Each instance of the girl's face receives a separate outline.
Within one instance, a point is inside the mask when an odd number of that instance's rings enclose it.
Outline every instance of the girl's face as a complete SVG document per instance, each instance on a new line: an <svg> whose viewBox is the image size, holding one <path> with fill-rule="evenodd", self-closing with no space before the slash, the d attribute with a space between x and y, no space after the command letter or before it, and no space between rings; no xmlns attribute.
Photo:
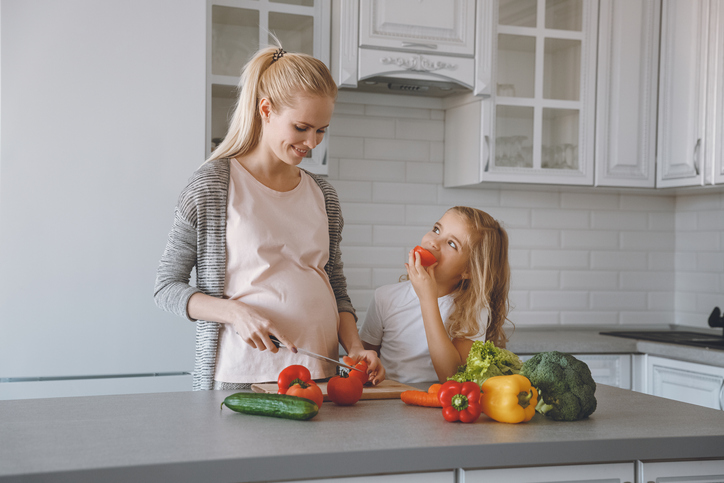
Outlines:
<svg viewBox="0 0 724 483"><path fill-rule="evenodd" d="M267 99L261 99L259 107L262 117L263 131L261 144L264 149L280 161L289 165L297 166L309 152L321 142L328 127L334 110L334 102L332 98L303 96L297 98L295 105L273 110Z"/></svg>
<svg viewBox="0 0 724 483"><path fill-rule="evenodd" d="M421 243L422 247L428 250L436 257L438 264L435 268L435 278L438 284L449 284L451 288L463 278L469 278L468 270L470 230L467 221L460 215L453 211L448 211L443 216L433 227L431 231L424 235Z"/></svg>

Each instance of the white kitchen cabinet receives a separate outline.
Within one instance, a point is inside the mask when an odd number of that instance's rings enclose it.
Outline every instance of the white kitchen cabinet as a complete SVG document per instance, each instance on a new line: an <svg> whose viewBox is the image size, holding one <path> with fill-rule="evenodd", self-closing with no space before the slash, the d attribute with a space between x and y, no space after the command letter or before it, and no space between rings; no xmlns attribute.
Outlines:
<svg viewBox="0 0 724 483"><path fill-rule="evenodd" d="M708 105L707 129L706 140L712 142L714 146L708 147L707 154L709 161L714 168L713 182L718 185L724 184L724 5L720 1L711 3L710 12L710 23L711 27L709 60L711 73L707 94L712 101Z"/></svg>
<svg viewBox="0 0 724 483"><path fill-rule="evenodd" d="M340 87L354 88L374 92L411 92L443 97L455 92L472 90L476 95L489 95L491 91L490 74L491 61L490 30L492 23L492 2L481 0L333 0L332 8L332 71Z"/></svg>
<svg viewBox="0 0 724 483"><path fill-rule="evenodd" d="M596 383L608 385L625 389L633 389L632 374L632 354L572 354L578 359L586 363L591 371L592 377ZM533 354L520 354L521 360L525 361L531 358Z"/></svg>
<svg viewBox="0 0 724 483"><path fill-rule="evenodd" d="M595 186L654 188L655 184L656 137L660 21L661 0L600 0L599 20L595 158Z"/></svg>
<svg viewBox="0 0 724 483"><path fill-rule="evenodd" d="M464 470L464 483L487 483L491 482L502 483L558 483L571 482L612 483L634 483L635 467L633 462L627 463L599 464L519 468L509 468L485 470Z"/></svg>
<svg viewBox="0 0 724 483"><path fill-rule="evenodd" d="M206 149L208 155L226 135L229 120L236 102L241 71L244 65L258 49L274 44L272 35L276 36L287 51L307 53L329 64L330 9L328 0L207 0L207 108ZM327 174L327 155L328 139L326 135L323 142L309 153L299 166L317 174Z"/></svg>
<svg viewBox="0 0 724 483"><path fill-rule="evenodd" d="M707 109L706 89L709 72L708 63L710 0L664 0L662 8L658 143L657 156L657 187L670 187L704 185L706 181L706 156L710 145L709 140L704 138Z"/></svg>
<svg viewBox="0 0 724 483"><path fill-rule="evenodd" d="M555 2L543 0L520 1L501 0L493 2L496 22L490 34L493 54L491 83L496 87L490 98L480 99L470 98L450 101L446 114L444 186L450 187L475 185L484 182L508 182L586 185L593 185L593 159L596 89L596 53L598 2L594 0L576 0Z"/></svg>
<svg viewBox="0 0 724 483"><path fill-rule="evenodd" d="M653 395L716 409L724 409L724 367L718 367L695 363L681 361L655 356L648 356L646 368L647 388L647 393Z"/></svg>
<svg viewBox="0 0 724 483"><path fill-rule="evenodd" d="M724 479L724 460L702 460L698 461L645 462L641 466L641 472L642 478L639 480L644 483L721 483Z"/></svg>

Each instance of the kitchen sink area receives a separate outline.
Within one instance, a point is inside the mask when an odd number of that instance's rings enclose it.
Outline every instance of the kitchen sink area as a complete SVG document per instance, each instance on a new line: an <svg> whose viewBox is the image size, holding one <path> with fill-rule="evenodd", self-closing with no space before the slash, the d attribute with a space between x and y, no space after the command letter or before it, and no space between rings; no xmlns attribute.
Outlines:
<svg viewBox="0 0 724 483"><path fill-rule="evenodd" d="M724 350L724 336L720 335L688 331L650 331L615 331L599 332L599 334L604 335L649 341L667 343L718 350Z"/></svg>

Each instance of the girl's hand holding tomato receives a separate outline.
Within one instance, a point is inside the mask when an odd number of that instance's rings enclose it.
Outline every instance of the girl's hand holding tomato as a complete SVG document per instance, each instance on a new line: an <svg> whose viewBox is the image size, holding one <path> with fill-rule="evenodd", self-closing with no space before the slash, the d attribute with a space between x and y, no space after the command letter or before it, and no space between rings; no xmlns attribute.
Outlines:
<svg viewBox="0 0 724 483"><path fill-rule="evenodd" d="M336 404L344 406L353 405L360 400L363 392L363 385L359 378L355 377L341 376L335 376L328 381L327 390L330 400Z"/></svg>
<svg viewBox="0 0 724 483"><path fill-rule="evenodd" d="M438 296L438 292L437 283L435 277L435 270L437 262L426 268L422 263L422 259L418 251L412 249L408 255L408 261L405 265L409 278L418 297L422 301L426 299L431 300L436 300Z"/></svg>
<svg viewBox="0 0 724 483"><path fill-rule="evenodd" d="M421 264L423 267L428 267L436 263L437 261L436 257L432 253L418 245L414 247L413 251L418 254L419 252Z"/></svg>
<svg viewBox="0 0 724 483"><path fill-rule="evenodd" d="M344 356L342 361L346 364L362 371L362 372L351 370L349 372L349 376L358 378L363 384L367 383L369 378L367 362L363 360L356 362L352 358L348 356Z"/></svg>
<svg viewBox="0 0 724 483"><path fill-rule="evenodd" d="M366 363L366 367L361 369L367 373L367 378L365 379L362 374L355 371L349 371L352 373L356 373L363 384L368 382L374 385L378 384L385 379L386 372L380 361L377 353L373 350L358 350L360 351L351 350L348 356L343 356L343 362L351 366L355 366L363 362Z"/></svg>

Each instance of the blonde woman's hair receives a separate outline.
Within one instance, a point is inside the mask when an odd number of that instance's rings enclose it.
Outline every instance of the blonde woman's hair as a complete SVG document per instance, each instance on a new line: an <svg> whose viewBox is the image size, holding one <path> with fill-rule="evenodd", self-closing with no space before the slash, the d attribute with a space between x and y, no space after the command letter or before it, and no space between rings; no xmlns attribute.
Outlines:
<svg viewBox="0 0 724 483"><path fill-rule="evenodd" d="M454 308L447 322L447 332L453 338L471 338L480 332L480 323L487 323L486 332L486 340L491 340L498 347L506 347L507 339L503 326L508 319L509 307L508 295L510 284L510 270L508 258L508 235L504 228L493 217L481 210L468 207L457 206L447 210L458 214L467 222L470 234L468 242L469 261L467 267L469 277L462 280L453 292ZM489 316L487 321L479 321L480 313L487 308Z"/></svg>
<svg viewBox="0 0 724 483"><path fill-rule="evenodd" d="M328 69L323 62L307 54L300 53L282 52L280 46L261 49L253 56L243 68L239 85L239 96L225 138L213 152L208 160L229 158L249 153L258 145L262 132L262 121L258 106L260 99L267 98L273 110L277 111L283 108L294 106L295 102L300 96L326 97L336 101L337 87Z"/></svg>

